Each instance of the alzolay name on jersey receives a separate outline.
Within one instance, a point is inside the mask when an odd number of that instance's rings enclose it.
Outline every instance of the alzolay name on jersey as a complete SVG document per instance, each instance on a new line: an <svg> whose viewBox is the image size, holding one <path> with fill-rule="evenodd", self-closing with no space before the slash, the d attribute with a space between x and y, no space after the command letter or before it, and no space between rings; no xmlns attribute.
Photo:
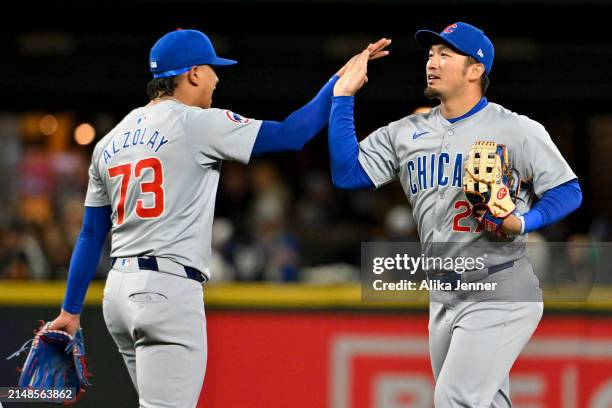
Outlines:
<svg viewBox="0 0 612 408"><path fill-rule="evenodd" d="M114 155L123 150L131 147L144 145L157 153L159 149L169 142L158 130L154 130L150 131L146 128L137 128L137 129L124 132L113 139L109 146L106 147L103 153L103 157L106 164L109 162Z"/></svg>

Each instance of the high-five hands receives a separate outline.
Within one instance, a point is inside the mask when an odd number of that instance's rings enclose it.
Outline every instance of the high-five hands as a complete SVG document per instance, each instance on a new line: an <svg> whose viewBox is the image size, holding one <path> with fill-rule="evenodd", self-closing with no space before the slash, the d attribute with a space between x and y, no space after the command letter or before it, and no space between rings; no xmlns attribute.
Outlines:
<svg viewBox="0 0 612 408"><path fill-rule="evenodd" d="M375 43L371 44L361 53L354 56L336 73L341 77L336 83L334 87L334 96L353 96L368 81L367 74L368 61L380 58L389 55L389 51L384 49L391 43L391 39L382 38Z"/></svg>
<svg viewBox="0 0 612 408"><path fill-rule="evenodd" d="M353 64L348 67L340 78L335 84L333 92L334 96L354 96L359 89L367 82L367 72L368 62L371 54L369 50L364 50L356 59Z"/></svg>
<svg viewBox="0 0 612 408"><path fill-rule="evenodd" d="M370 52L369 60L373 60L384 57L389 55L389 51L385 50L386 47L391 44L392 40L385 38L380 38L377 42L369 44L366 49ZM354 64L357 59L361 54L361 52L352 57L336 74L337 76L342 77L345 71Z"/></svg>

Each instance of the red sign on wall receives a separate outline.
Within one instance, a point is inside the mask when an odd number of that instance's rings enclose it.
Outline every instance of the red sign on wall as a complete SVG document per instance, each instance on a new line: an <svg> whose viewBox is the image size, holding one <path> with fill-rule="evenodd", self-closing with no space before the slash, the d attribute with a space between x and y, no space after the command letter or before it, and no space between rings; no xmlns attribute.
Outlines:
<svg viewBox="0 0 612 408"><path fill-rule="evenodd" d="M205 383L199 406L210 408L281 408L432 408L434 385L429 361L426 317L410 315L354 314L212 313L208 315L209 360ZM612 318L564 317L544 317L534 336L517 361L511 373L511 393L515 408L612 408Z"/></svg>

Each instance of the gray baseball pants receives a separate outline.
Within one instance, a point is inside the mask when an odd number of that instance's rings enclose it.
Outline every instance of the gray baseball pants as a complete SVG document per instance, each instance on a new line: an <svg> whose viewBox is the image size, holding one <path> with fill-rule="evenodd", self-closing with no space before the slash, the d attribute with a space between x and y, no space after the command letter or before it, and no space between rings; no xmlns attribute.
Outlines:
<svg viewBox="0 0 612 408"><path fill-rule="evenodd" d="M103 310L105 322L126 364L132 381L139 395L139 407L144 408L187 408L196 406L204 379L207 356L207 338L202 285L197 281L168 273L142 270L132 264L128 267L116 266L109 273L104 291Z"/></svg>
<svg viewBox="0 0 612 408"><path fill-rule="evenodd" d="M434 404L436 408L508 408L512 406L509 391L509 372L516 359L534 332L541 318L543 310L543 302L464 302L454 303L430 302L429 337L430 357L435 380Z"/></svg>

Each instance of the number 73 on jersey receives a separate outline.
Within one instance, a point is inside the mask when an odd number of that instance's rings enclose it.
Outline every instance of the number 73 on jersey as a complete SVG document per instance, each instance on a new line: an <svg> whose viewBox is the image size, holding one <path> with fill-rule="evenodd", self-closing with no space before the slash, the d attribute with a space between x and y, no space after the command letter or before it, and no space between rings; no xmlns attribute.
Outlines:
<svg viewBox="0 0 612 408"><path fill-rule="evenodd" d="M117 207L117 225L121 225L125 219L125 205L127 196L134 187L129 185L133 178L138 187L138 191L133 191L132 194L138 193L139 197L148 194L152 196L153 206L146 207L142 199L138 198L136 202L135 211L137 216L144 219L158 218L163 214L165 206L165 193L163 187L164 178L163 173L163 167L161 161L155 157L150 157L138 161L134 166L131 162L108 168L109 177L112 179L117 178L120 182L120 195ZM152 174L152 178L148 174Z"/></svg>

